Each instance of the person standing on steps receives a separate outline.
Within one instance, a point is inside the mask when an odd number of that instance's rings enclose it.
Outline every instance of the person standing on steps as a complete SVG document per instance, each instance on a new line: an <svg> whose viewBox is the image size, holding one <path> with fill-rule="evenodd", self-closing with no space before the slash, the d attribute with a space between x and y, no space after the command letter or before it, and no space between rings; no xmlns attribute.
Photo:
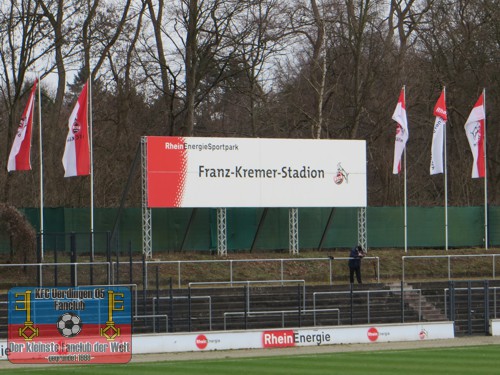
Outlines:
<svg viewBox="0 0 500 375"><path fill-rule="evenodd" d="M348 264L350 272L350 283L354 285L354 275L355 273L358 284L362 284L361 271L361 260L366 254L361 246L357 245L351 249L349 257L350 257Z"/></svg>

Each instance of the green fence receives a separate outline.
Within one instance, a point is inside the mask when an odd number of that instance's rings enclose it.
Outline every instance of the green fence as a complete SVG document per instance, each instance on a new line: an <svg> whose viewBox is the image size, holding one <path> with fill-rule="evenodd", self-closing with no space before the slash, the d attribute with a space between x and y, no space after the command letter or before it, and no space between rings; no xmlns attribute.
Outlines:
<svg viewBox="0 0 500 375"><path fill-rule="evenodd" d="M217 244L217 209L152 209L153 253L160 251L210 251L215 249ZM227 208L227 235L229 251L238 250L262 250L288 249L288 208ZM335 208L331 225L327 228L331 208L299 208L299 243L301 249L317 249L324 235L323 248L348 248L357 242L357 208ZM136 253L142 250L141 208L126 208L117 218L118 209L112 208L100 209L96 208L94 212L95 248L96 253L105 252L116 221L116 231L111 243L113 250L128 251L129 247ZM73 232L77 233L79 252L89 247L90 210L86 208L45 208L44 213L45 248L66 248L69 240L68 233ZM367 212L367 232L369 248L404 248L404 212L402 207L368 207ZM443 207L408 207L408 247L445 248L445 216ZM484 207L448 207L449 247L484 247ZM491 247L500 245L500 207L489 207L489 243ZM39 231L39 209L27 208L22 211L35 228ZM0 252L10 252L11 242L6 231L0 234Z"/></svg>

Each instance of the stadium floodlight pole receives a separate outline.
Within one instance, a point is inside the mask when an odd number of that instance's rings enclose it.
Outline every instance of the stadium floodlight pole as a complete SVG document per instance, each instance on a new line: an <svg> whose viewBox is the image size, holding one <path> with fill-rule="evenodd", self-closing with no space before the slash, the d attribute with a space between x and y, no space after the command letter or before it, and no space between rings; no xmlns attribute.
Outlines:
<svg viewBox="0 0 500 375"><path fill-rule="evenodd" d="M448 250L448 197L447 174L447 148L446 143L447 145L446 136L446 121L443 127L443 143L444 165L444 173L445 207L445 248L447 252ZM445 104L446 102L446 88L447 87L443 86L443 93Z"/></svg>
<svg viewBox="0 0 500 375"><path fill-rule="evenodd" d="M91 73L88 79L89 87L88 93L89 113L89 134L90 156L90 191L91 195L90 200L90 220L91 242L91 252L92 262L94 259L94 183L93 176L94 178L93 167L93 138L92 131L93 127L92 114L92 75Z"/></svg>
<svg viewBox="0 0 500 375"><path fill-rule="evenodd" d="M38 87L38 113L39 135L39 157L40 189L40 251L41 259L43 262L44 256L44 199L43 176L43 159L42 136L42 127L41 104L41 89L40 74L37 75Z"/></svg>
<svg viewBox="0 0 500 375"><path fill-rule="evenodd" d="M484 216L485 238L485 250L488 250L488 241L489 243L488 234L488 200L487 177L487 159L486 155L487 151L486 136L487 130L486 123L487 125L486 118L486 95L485 88L483 88L483 99L484 121L484 170L485 168L484 175Z"/></svg>

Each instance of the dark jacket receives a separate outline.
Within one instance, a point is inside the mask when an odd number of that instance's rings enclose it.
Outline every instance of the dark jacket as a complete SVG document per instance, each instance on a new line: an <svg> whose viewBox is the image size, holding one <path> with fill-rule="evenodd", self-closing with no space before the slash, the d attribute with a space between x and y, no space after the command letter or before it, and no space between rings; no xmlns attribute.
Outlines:
<svg viewBox="0 0 500 375"><path fill-rule="evenodd" d="M361 259L364 255L361 250L360 252L357 245L351 249L349 257L351 258L348 263L349 267L354 268L360 267L361 263Z"/></svg>

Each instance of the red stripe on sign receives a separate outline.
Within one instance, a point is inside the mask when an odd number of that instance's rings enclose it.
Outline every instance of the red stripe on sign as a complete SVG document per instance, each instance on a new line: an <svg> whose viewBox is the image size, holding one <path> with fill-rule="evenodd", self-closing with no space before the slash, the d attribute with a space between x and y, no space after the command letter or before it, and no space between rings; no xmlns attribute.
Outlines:
<svg viewBox="0 0 500 375"><path fill-rule="evenodd" d="M295 346L295 334L293 330L281 330L279 331L264 331L262 338L263 347L265 348L288 347Z"/></svg>
<svg viewBox="0 0 500 375"><path fill-rule="evenodd" d="M184 192L187 169L187 152L184 148L185 139L181 137L148 137L147 146L148 207L181 207Z"/></svg>

